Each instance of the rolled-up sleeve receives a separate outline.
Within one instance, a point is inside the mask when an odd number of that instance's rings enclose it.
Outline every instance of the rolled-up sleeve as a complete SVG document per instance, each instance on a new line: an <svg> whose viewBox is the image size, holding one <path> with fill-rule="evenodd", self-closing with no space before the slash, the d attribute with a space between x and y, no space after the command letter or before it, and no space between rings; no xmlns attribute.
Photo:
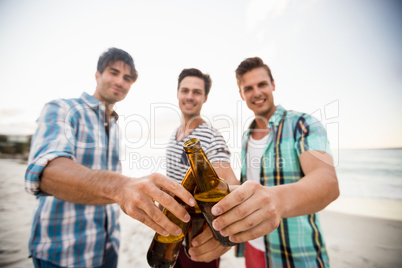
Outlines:
<svg viewBox="0 0 402 268"><path fill-rule="evenodd" d="M295 137L295 148L298 154L299 155L305 151L313 150L322 151L327 153L331 155L330 146L327 137L327 133L323 125L315 118L309 115L304 115L298 119L296 124Z"/></svg>
<svg viewBox="0 0 402 268"><path fill-rule="evenodd" d="M38 127L34 136L33 135L28 165L25 176L25 190L29 193L35 195L40 194L40 183L41 175L48 163L58 157L66 157L75 160L75 151L76 149L73 142L69 141L68 136L75 132L74 127L73 118L68 117L69 108L68 105L60 100L50 102L44 106L40 116L37 121Z"/></svg>

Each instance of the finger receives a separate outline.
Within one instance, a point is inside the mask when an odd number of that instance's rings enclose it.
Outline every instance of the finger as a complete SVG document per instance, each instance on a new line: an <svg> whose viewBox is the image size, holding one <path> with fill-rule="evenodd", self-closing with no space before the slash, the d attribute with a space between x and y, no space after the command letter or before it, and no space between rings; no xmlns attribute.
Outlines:
<svg viewBox="0 0 402 268"><path fill-rule="evenodd" d="M168 199L172 199L182 211L182 215L188 215L183 217L185 218L180 220L187 222L190 218L190 217L184 208L177 203L173 198L166 193L162 191L153 184L148 181L139 182L141 194L135 196L135 204L131 205L131 210L133 215L127 214L135 218L137 218L135 214L141 209L149 218L148 224L149 226L151 221L160 226L169 233L173 235L181 235L181 229L175 223L168 219L162 211L155 204L152 197L158 196L158 202L160 202L161 197Z"/></svg>
<svg viewBox="0 0 402 268"><path fill-rule="evenodd" d="M172 180L161 174L155 174L155 184L165 191L179 198L188 205L193 206L191 207L195 206L196 202L192 194L185 189L182 185Z"/></svg>
<svg viewBox="0 0 402 268"><path fill-rule="evenodd" d="M212 251L212 252L216 250L220 245L218 241L213 238L212 238L195 247L191 246L189 252L191 258L200 256L208 253Z"/></svg>
<svg viewBox="0 0 402 268"><path fill-rule="evenodd" d="M231 249L230 247L224 247L219 245L213 250L209 251L196 255L191 255L191 259L194 261L203 262L209 262L218 258Z"/></svg>
<svg viewBox="0 0 402 268"><path fill-rule="evenodd" d="M266 229L268 228L266 227L270 225L266 222L261 222L261 223L250 229L246 231L234 234L234 235L229 236L230 241L237 243L240 243L255 239L260 237L271 232L277 228Z"/></svg>
<svg viewBox="0 0 402 268"><path fill-rule="evenodd" d="M239 187L241 186L239 185L229 185L229 191L232 192L238 188Z"/></svg>
<svg viewBox="0 0 402 268"><path fill-rule="evenodd" d="M221 231L238 222L241 221L248 216L258 210L259 206L260 205L255 202L254 203L254 198L251 197L244 202L238 205L222 215L217 217L212 223L213 228L218 231Z"/></svg>
<svg viewBox="0 0 402 268"><path fill-rule="evenodd" d="M208 227L207 226L199 235L192 239L191 245L195 247L196 247L207 242L208 240L213 239L214 239L211 229Z"/></svg>
<svg viewBox="0 0 402 268"><path fill-rule="evenodd" d="M126 214L151 228L152 229L159 234L164 236L168 236L169 234L169 232L163 228L158 224L151 219L143 210L139 209L136 210L130 213L126 213Z"/></svg>
<svg viewBox="0 0 402 268"><path fill-rule="evenodd" d="M149 217L150 221L151 221L160 226L169 233L173 235L180 235L182 231L177 225L170 220L166 216L155 204L148 199L143 198L141 203L139 203L139 208L142 209L145 214ZM187 222L190 218L190 217L183 207L178 204L174 199L167 194L160 190L157 190L172 199L175 203L176 202L178 207L182 210L184 210L181 215L187 214L187 218L186 216L184 220L180 219L183 221ZM163 233L159 233L162 234L163 236Z"/></svg>
<svg viewBox="0 0 402 268"><path fill-rule="evenodd" d="M251 196L252 196L256 187L253 182L249 181L247 181L242 185L226 196L221 200L214 206L213 207L211 211L213 215L217 216L222 214L230 210L234 207L242 203L246 200Z"/></svg>
<svg viewBox="0 0 402 268"><path fill-rule="evenodd" d="M257 226L267 219L264 214L265 212L262 210L258 210L245 216L241 219L221 229L220 232L223 236L230 236L250 230Z"/></svg>
<svg viewBox="0 0 402 268"><path fill-rule="evenodd" d="M187 222L190 220L190 216L182 205L179 204L174 198L164 191L157 187L150 185L148 187L144 187L145 194L149 196L154 200L164 207L168 210L172 212L176 217L182 221ZM150 213L150 211L151 207L147 206L148 209L144 209L146 213ZM150 215L152 218L152 214L147 214ZM178 183L172 182L176 184Z"/></svg>

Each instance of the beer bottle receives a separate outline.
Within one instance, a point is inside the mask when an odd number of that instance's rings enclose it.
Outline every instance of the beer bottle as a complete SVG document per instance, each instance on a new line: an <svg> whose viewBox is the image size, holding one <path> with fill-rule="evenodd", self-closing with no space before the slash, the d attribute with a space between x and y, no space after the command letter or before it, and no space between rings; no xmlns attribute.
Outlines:
<svg viewBox="0 0 402 268"><path fill-rule="evenodd" d="M187 233L185 237L185 252L188 257L191 258L190 254L189 253L190 246L193 239L195 237L202 233L203 229L204 231L204 226L207 224L203 215L198 205L195 205L194 208L190 207L188 211L191 217L191 221L189 224L189 228Z"/></svg>
<svg viewBox="0 0 402 268"><path fill-rule="evenodd" d="M230 247L236 244L231 242L228 237L223 236L212 227L212 222L216 217L211 213L211 209L214 205L228 194L229 194L229 188L226 182L219 178L202 148L199 140L194 138L188 140L184 143L183 148L186 153L197 185L194 191L194 196L216 240L223 246Z"/></svg>
<svg viewBox="0 0 402 268"><path fill-rule="evenodd" d="M189 227L189 223L185 223L178 219L175 215L165 208L163 212L168 218L170 220L182 229L182 233L177 236L170 234L166 237L156 233L155 234L147 253L147 260L150 267L157 268L169 268L174 267L178 257L179 251ZM191 193L193 193L196 185L190 168L189 168L182 182L183 187ZM175 198L179 203L186 207L188 211L190 207L181 200L179 198Z"/></svg>

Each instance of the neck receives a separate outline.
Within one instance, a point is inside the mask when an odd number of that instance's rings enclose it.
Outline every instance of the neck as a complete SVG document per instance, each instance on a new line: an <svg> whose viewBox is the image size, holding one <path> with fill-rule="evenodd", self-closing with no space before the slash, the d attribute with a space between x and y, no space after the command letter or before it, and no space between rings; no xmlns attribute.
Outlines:
<svg viewBox="0 0 402 268"><path fill-rule="evenodd" d="M267 129L268 127L268 123L270 119L276 110L276 106L273 107L273 108L269 110L266 114L260 115L255 115L256 129Z"/></svg>
<svg viewBox="0 0 402 268"><path fill-rule="evenodd" d="M105 107L105 115L108 122L111 115L114 111L114 102L113 104L108 102L98 93L98 89L96 89L95 93L92 95L102 103L104 103Z"/></svg>
<svg viewBox="0 0 402 268"><path fill-rule="evenodd" d="M108 123L109 121L110 123L110 117L113 113L114 111L113 106L115 105L109 104L106 102L105 103L105 115Z"/></svg>
<svg viewBox="0 0 402 268"><path fill-rule="evenodd" d="M177 139L180 140L181 140L189 135L193 129L194 129L203 123L205 121L199 116L192 117L190 118L183 115L182 114L181 120L181 124L178 131L177 135Z"/></svg>

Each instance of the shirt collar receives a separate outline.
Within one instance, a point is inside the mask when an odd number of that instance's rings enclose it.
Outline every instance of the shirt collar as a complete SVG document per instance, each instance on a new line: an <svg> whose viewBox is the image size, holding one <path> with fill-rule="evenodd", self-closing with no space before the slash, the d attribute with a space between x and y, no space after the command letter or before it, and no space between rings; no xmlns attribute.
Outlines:
<svg viewBox="0 0 402 268"><path fill-rule="evenodd" d="M99 108L100 106L101 110L105 111L105 104L100 102L99 100L92 95L87 94L89 93L83 92L80 98L81 98L86 105L95 110ZM117 121L119 117L118 115L114 110L111 115L113 118L114 116Z"/></svg>
<svg viewBox="0 0 402 268"><path fill-rule="evenodd" d="M268 122L268 126L278 126L282 117L285 112L285 110L281 105L277 105L276 109L274 113L270 118ZM249 131L255 128L256 126L256 124L255 120L253 120L249 127Z"/></svg>

